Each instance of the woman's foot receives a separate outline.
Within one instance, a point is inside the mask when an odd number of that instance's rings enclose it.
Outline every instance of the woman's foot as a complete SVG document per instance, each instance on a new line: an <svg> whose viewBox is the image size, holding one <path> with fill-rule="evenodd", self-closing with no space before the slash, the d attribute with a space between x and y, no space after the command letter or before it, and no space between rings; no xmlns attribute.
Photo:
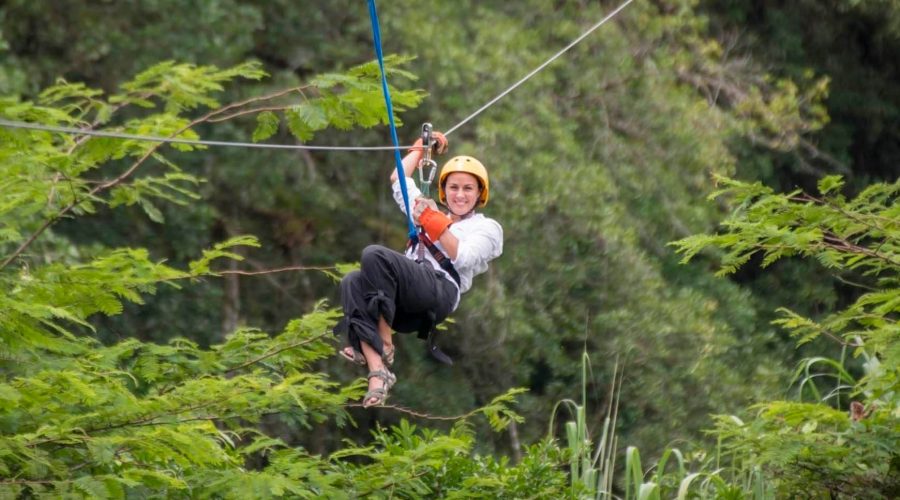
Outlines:
<svg viewBox="0 0 900 500"><path fill-rule="evenodd" d="M370 407L383 405L387 398L389 390L396 382L396 376L390 372L387 368L380 369L371 371L368 375L369 390L365 395L363 401L363 407L367 408Z"/></svg>
<svg viewBox="0 0 900 500"><path fill-rule="evenodd" d="M345 359L361 366L366 366L367 364L365 357L361 352L356 350L351 346L346 346L338 352ZM383 349L384 354L382 356L383 363L389 367L393 365L395 352L395 347L392 345L385 345Z"/></svg>
<svg viewBox="0 0 900 500"><path fill-rule="evenodd" d="M367 362L364 356L361 352L356 350L351 346L347 346L339 351L340 356L360 366L366 366Z"/></svg>
<svg viewBox="0 0 900 500"><path fill-rule="evenodd" d="M382 359L384 363L387 367L391 367L393 365L394 361L395 350L395 346L391 344L392 345L384 345Z"/></svg>

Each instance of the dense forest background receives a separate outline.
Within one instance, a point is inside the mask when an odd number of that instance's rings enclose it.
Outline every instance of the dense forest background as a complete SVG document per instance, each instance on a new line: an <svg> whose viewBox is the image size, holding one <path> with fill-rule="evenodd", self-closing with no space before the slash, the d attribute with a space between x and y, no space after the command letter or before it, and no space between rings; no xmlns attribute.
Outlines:
<svg viewBox="0 0 900 500"><path fill-rule="evenodd" d="M465 414L520 386L514 409L521 417L498 431L479 421L472 423L472 453L528 464L529 447L565 433L560 401L585 397L586 427L598 433L613 407L618 446L634 446L654 460L676 445L696 465L712 454L714 415L753 416L752 405L773 400L810 401L809 384L797 384L797 366L814 356L837 360L849 379L865 377L867 357L847 355L848 345L823 334L802 344L776 321L781 306L816 321L848 306L877 283L895 291L898 285L852 270L823 273L823 261L790 254L771 264L755 253L725 278L715 276L725 250L706 249L684 264L670 242L718 230L720 222L743 206L726 199L706 200L724 176L782 191L816 192L823 178L842 176L842 195L851 198L873 185L896 183L900 169L900 6L896 0L637 1L553 64L453 134L450 153L478 156L491 173L491 203L484 211L505 227L505 253L467 294L440 342L456 362L451 368L432 361L414 335L399 339L392 404L415 411L347 409L341 418L305 418L278 410L252 423L292 448L325 457L353 443L364 447L376 430L409 421L444 433L460 432L453 422L429 418ZM388 191L392 153L209 148L195 152L164 146L164 156L182 172L202 180L187 203L126 200L66 214L2 271L12 279L29 267L93 256L115 248L147 248L150 261L183 270L218 242L250 234L259 245L233 247L237 257L215 268L232 273L197 273L178 287L143 288L119 310L100 310L72 329L112 347L131 338L161 346L185 338L202 349L227 343L235 331L289 332L295 320L337 304L336 264L355 262L367 243L403 248L406 226ZM138 74L163 61L229 68L253 60L269 76L228 82L214 98L224 104L307 84L322 74L342 74L373 60L371 28L364 1L295 2L242 0L68 1L6 0L0 8L0 91L11 120L13 103L39 101L42 89L64 81L115 94ZM418 2L395 0L378 5L385 53L407 57L388 78L399 97L400 143L410 144L426 121L445 131L512 84L619 4L605 1L488 1ZM387 126L355 123L316 130L311 144L373 146L390 144ZM249 142L260 122L251 114L193 128L202 139ZM362 373L323 351L306 368L349 387ZM897 486L897 448L879 457L881 476L855 486L887 497ZM24 237L0 239L4 261L45 218L35 209L19 229ZM0 471L27 494L39 494L42 483L15 479L42 476L8 467ZM93 179L112 177L127 166L128 155L114 156ZM147 117L145 108L117 108L117 124ZM888 407L887 435L879 443L897 444L897 412ZM267 142L296 143L296 129L282 125ZM18 378L16 356L7 356L2 369L8 383ZM888 241L875 252L897 252L886 228L870 237ZM136 179L161 175L163 161L135 173ZM850 397L825 402L841 414L850 412ZM852 491L848 484L824 486L831 494ZM249 469L268 463L254 454L245 463ZM8 436L27 424L5 422ZM896 325L896 309L883 313ZM4 129L4 141L20 140Z"/></svg>

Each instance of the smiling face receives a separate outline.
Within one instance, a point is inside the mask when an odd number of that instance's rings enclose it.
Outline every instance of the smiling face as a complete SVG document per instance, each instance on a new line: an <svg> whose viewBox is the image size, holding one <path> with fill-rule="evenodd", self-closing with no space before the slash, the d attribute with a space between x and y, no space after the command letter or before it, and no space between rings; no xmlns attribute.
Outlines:
<svg viewBox="0 0 900 500"><path fill-rule="evenodd" d="M470 174L462 172L455 172L447 176L444 187L447 205L453 215L460 216L466 215L474 208L480 197L481 191L477 178Z"/></svg>

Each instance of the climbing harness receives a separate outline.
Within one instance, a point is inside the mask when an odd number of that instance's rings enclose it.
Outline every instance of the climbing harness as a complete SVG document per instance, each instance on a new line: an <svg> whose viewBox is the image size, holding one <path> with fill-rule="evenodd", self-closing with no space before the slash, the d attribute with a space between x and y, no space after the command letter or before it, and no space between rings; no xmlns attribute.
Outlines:
<svg viewBox="0 0 900 500"><path fill-rule="evenodd" d="M461 286L461 280L459 275L452 263L450 258L440 250L428 236L424 232L419 235L418 239L420 244L419 249L427 248L429 252L441 268L446 271L457 285L457 287ZM422 262L424 259L417 258L415 262Z"/></svg>
<svg viewBox="0 0 900 500"><path fill-rule="evenodd" d="M430 265L424 262L424 252L426 248L437 263L452 279L458 288L461 286L461 278L452 263L450 258L439 249L423 230L418 236L417 246L416 250L417 254L416 262L420 264ZM437 360L442 363L449 365L453 364L452 358L444 353L436 343L436 338L438 334L436 317L434 311L425 311L425 318L424 323L420 325L417 337L427 341L427 351Z"/></svg>

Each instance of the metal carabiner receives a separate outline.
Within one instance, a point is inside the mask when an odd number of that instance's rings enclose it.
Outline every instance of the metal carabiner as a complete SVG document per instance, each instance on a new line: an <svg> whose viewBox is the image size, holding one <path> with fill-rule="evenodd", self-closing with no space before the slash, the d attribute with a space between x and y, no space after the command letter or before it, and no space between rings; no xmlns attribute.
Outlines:
<svg viewBox="0 0 900 500"><path fill-rule="evenodd" d="M435 161L431 159L432 151L434 146L432 132L432 125L427 122L423 124L422 131L423 155L417 166L419 172L420 188L425 197L430 197L430 189L437 169L437 165ZM426 178L425 167L430 168Z"/></svg>
<svg viewBox="0 0 900 500"><path fill-rule="evenodd" d="M424 149L424 158L430 159L431 155L431 151L433 146L432 139L432 132L433 128L431 123L425 122L422 127L422 141Z"/></svg>
<svg viewBox="0 0 900 500"><path fill-rule="evenodd" d="M418 165L420 185L421 183L420 189L426 198L430 198L430 189L437 170L437 164L434 160L422 158ZM425 167L429 168L427 176L425 174Z"/></svg>

